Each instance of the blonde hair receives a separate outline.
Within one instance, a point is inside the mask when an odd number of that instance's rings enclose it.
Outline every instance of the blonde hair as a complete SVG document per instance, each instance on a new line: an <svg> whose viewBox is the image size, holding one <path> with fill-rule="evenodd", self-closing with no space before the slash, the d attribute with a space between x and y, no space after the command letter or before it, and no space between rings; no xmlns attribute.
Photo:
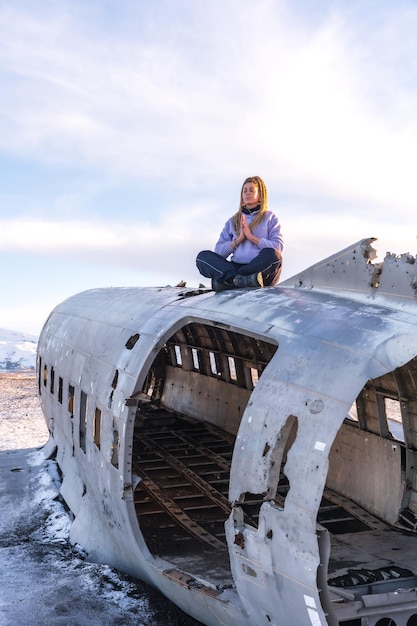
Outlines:
<svg viewBox="0 0 417 626"><path fill-rule="evenodd" d="M251 231L263 220L264 214L267 210L268 206L268 200L267 189L263 179L258 176L252 176L245 179L242 185L240 195L239 208L237 212L233 217L233 226L236 233L239 233L240 227L243 204L243 189L246 183L252 183L258 186L259 192L259 197L260 209L254 220L251 222L250 227Z"/></svg>

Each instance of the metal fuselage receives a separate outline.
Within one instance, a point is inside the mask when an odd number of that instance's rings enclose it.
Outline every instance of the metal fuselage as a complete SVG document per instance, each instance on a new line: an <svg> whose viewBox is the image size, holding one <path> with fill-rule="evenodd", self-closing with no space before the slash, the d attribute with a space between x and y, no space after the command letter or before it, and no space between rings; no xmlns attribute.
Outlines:
<svg viewBox="0 0 417 626"><path fill-rule="evenodd" d="M417 265L410 255L387 255L383 263L374 266L371 239L362 241L273 288L215 292L174 288L115 288L91 290L70 298L54 309L41 332L37 360L40 399L63 478L61 492L74 516L70 540L83 546L92 560L110 564L153 585L188 613L205 624L236 626L377 625L416 626L417 622L417 462Z"/></svg>

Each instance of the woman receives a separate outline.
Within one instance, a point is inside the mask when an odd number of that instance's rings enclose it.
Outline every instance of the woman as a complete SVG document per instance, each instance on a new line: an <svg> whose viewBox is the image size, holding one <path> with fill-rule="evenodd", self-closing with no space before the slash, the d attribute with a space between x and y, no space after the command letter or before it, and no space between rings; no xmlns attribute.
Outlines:
<svg viewBox="0 0 417 626"><path fill-rule="evenodd" d="M212 288L216 291L233 288L258 287L273 285L278 282L282 264L283 240L280 223L277 216L267 208L267 191L264 181L258 176L246 178L242 186L238 212L227 221L221 233L214 252L207 250L200 252L197 256L196 261L197 267L202 275L212 279ZM232 254L231 260L226 259Z"/></svg>

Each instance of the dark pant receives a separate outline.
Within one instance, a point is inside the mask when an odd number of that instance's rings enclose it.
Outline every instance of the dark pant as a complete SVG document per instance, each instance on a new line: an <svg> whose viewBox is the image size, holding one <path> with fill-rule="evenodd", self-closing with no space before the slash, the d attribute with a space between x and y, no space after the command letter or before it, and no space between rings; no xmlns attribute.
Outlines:
<svg viewBox="0 0 417 626"><path fill-rule="evenodd" d="M227 260L219 254L209 250L204 250L197 255L196 264L199 271L204 277L215 278L224 281L229 281L236 275L250 275L262 272L263 282L265 286L269 286L277 284L281 271L282 262L281 258L281 254L278 250L271 248L263 248L256 257L246 264L240 264Z"/></svg>

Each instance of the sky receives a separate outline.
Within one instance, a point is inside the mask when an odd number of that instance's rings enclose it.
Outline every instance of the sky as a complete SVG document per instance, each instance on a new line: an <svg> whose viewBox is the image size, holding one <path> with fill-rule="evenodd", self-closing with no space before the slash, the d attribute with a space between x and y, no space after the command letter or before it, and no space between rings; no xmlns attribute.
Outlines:
<svg viewBox="0 0 417 626"><path fill-rule="evenodd" d="M190 287L211 282L199 276L194 259L200 250L214 247L224 223L237 210L241 185L246 176L260 175L268 187L269 207L279 215L285 240L282 280L366 237L375 237L379 261L388 253L416 255L417 153L417 3L413 0L163 0L0 0L0 327L38 335L50 311L64 299L85 289L113 286L172 286L185 279Z"/></svg>

